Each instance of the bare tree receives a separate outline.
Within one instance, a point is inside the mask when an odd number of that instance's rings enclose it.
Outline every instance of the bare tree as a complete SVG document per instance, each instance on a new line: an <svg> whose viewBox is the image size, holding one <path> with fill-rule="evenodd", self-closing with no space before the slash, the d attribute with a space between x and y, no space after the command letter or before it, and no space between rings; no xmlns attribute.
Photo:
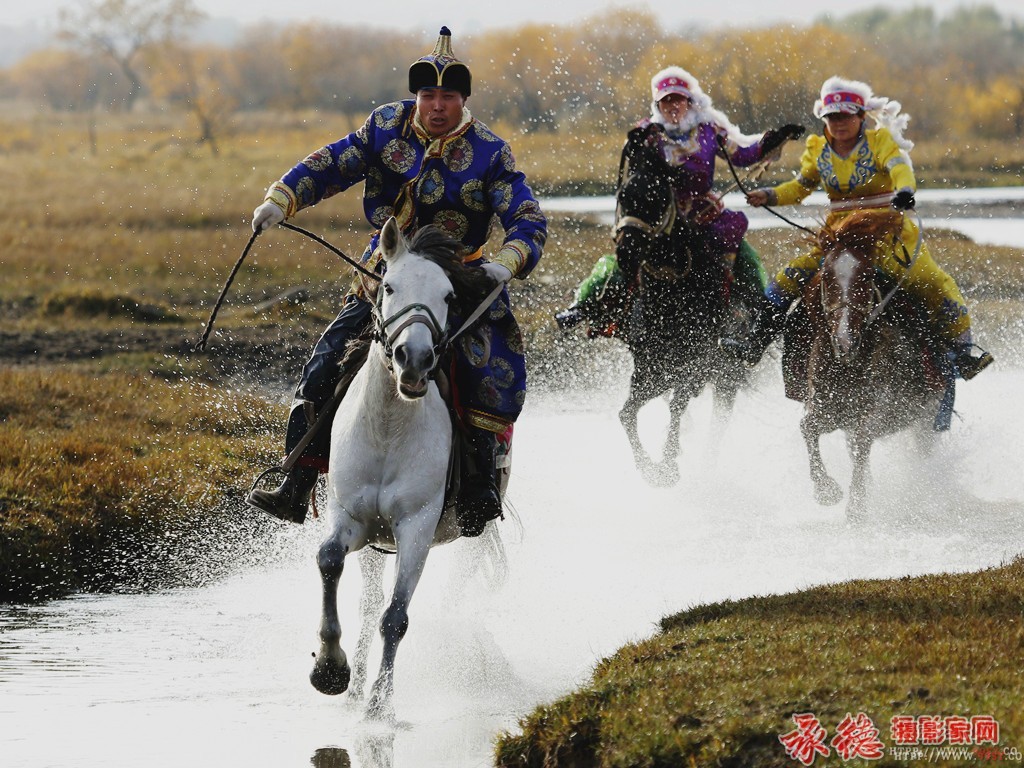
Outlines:
<svg viewBox="0 0 1024 768"><path fill-rule="evenodd" d="M101 54L113 60L130 84L129 92L125 99L125 108L130 110L143 91L144 85L137 63L140 54L145 48L178 39L183 31L193 25L205 15L189 0L81 0L79 7L61 9L59 16L59 35L61 39L85 50Z"/></svg>
<svg viewBox="0 0 1024 768"><path fill-rule="evenodd" d="M228 130L232 116L238 107L237 101L231 94L233 77L229 53L218 48L177 45L169 43L160 48L151 50L153 60L151 90L154 96L176 106L182 107L195 118L198 130L197 145L206 145L214 156L219 155L219 138ZM162 143L153 148L158 150Z"/></svg>

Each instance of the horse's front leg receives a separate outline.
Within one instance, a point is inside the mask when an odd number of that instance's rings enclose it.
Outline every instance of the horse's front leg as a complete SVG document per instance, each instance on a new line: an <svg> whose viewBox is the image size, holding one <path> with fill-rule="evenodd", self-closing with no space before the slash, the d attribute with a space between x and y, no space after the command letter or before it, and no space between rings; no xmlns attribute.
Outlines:
<svg viewBox="0 0 1024 768"><path fill-rule="evenodd" d="M665 444L663 450L663 458L659 473L662 486L675 485L679 479L679 472L677 460L680 452L680 443L681 421L686 408L694 394L686 387L678 387L673 391L669 406L669 421Z"/></svg>
<svg viewBox="0 0 1024 768"><path fill-rule="evenodd" d="M319 631L320 647L315 656L314 667L310 674L310 682L320 692L329 695L339 695L347 689L350 678L350 670L346 656L340 645L341 631L337 607L337 592L345 557L352 547L352 533L354 524L340 527L322 543L318 553L318 562L322 583L322 611Z"/></svg>
<svg viewBox="0 0 1024 768"><path fill-rule="evenodd" d="M362 579L362 591L360 599L360 630L352 667L352 677L349 689L350 696L354 698L362 698L367 674L368 656L377 620L380 615L384 601L383 586L383 573L385 566L385 555L371 548L364 548L360 553L359 562Z"/></svg>
<svg viewBox="0 0 1024 768"><path fill-rule="evenodd" d="M629 395L619 413L619 418L625 432L633 454L636 465L640 469L652 462L640 440L638 432L638 413L643 404L634 394L634 390L631 386Z"/></svg>
<svg viewBox="0 0 1024 768"><path fill-rule="evenodd" d="M814 485L814 495L816 502L822 505L834 505L842 499L842 491L838 483L828 474L823 462L820 450L820 437L822 433L812 408L808 407L801 421L801 431L803 435L808 455L811 479Z"/></svg>
<svg viewBox="0 0 1024 768"><path fill-rule="evenodd" d="M634 363L637 367L632 376L628 396L619 413L619 418L627 437L633 454L635 465L647 482L657 485L657 477L659 473L655 464L641 442L638 430L638 414L640 409L653 398L650 388L643 383L640 373L640 363Z"/></svg>
<svg viewBox="0 0 1024 768"><path fill-rule="evenodd" d="M847 434L847 445L853 468L846 513L847 519L853 522L860 520L866 511L866 504L867 490L870 478L870 456L872 441L863 430L859 429L855 432Z"/></svg>
<svg viewBox="0 0 1024 768"><path fill-rule="evenodd" d="M372 719L394 721L393 695L394 687L394 665L399 643L404 637L408 628L408 607L423 570L436 527L424 524L427 513L423 512L398 523L394 531L397 548L397 559L394 590L391 601L381 619L380 630L383 641L382 661L378 676L372 687L367 707L367 716ZM435 520L440 516L441 499L438 499Z"/></svg>

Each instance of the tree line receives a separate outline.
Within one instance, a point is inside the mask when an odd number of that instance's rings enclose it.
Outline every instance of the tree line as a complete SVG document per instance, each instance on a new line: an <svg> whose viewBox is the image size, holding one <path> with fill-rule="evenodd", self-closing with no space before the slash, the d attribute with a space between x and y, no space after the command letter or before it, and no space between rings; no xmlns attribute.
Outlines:
<svg viewBox="0 0 1024 768"><path fill-rule="evenodd" d="M814 123L810 111L823 80L835 74L866 81L880 94L899 100L913 117L912 136L963 142L973 139L1019 139L1024 131L1024 25L989 6L964 6L943 17L927 6L903 10L881 7L840 17L823 16L806 26L668 32L650 11L619 8L601 12L570 25L532 25L454 36L455 53L470 65L475 82L470 108L488 122L512 131L617 132L649 111L651 75L668 64L679 64L694 74L714 101L741 129L752 133L786 122ZM231 46L191 42L188 33L203 17L190 0L88 0L61 14L60 45L35 52L0 73L0 98L19 99L56 111L133 110L141 103L185 110L194 115L200 139L213 145L238 111L326 110L361 117L378 104L405 97L406 67L434 44L418 35L318 21L248 29Z"/></svg>

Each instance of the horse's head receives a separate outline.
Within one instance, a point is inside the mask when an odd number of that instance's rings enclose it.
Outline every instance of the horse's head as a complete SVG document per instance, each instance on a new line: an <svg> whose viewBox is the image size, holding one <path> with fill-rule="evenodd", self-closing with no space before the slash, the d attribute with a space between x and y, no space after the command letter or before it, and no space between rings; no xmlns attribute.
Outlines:
<svg viewBox="0 0 1024 768"><path fill-rule="evenodd" d="M892 236L901 221L898 213L871 211L856 212L833 227L823 227L817 239L824 256L818 277L809 285L808 306L813 316L819 308L829 331L833 353L837 360L844 364L856 361L862 348L868 318L876 302L874 257L879 241Z"/></svg>
<svg viewBox="0 0 1024 768"><path fill-rule="evenodd" d="M659 130L660 126L651 125L630 131L620 159L620 177L616 195L617 215L616 231L626 227L637 228L649 234L666 231L671 225L672 200L669 167L656 148L648 140L654 131Z"/></svg>
<svg viewBox="0 0 1024 768"><path fill-rule="evenodd" d="M380 250L387 267L376 297L376 336L394 373L399 394L406 399L415 399L423 396L448 344L450 315L467 316L486 297L494 286L493 280L479 267L467 266L461 260L466 247L433 225L420 228L408 242L402 234L395 219L391 217L380 232Z"/></svg>
<svg viewBox="0 0 1024 768"><path fill-rule="evenodd" d="M382 229L379 244L387 268L377 294L376 315L379 339L394 371L399 395L406 399L417 399L426 394L429 382L438 363L441 348L445 342L450 304L454 298L454 288L444 269L431 255L453 259L459 244L434 227L421 228L409 243L404 238L395 219L391 217Z"/></svg>

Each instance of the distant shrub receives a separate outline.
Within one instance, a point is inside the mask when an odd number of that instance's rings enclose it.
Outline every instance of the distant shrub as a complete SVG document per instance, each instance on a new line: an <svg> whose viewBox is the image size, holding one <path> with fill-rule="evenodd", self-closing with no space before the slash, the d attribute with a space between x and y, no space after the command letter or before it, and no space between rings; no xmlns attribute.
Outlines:
<svg viewBox="0 0 1024 768"><path fill-rule="evenodd" d="M162 322L179 323L183 321L179 315L166 307L151 303L143 303L130 296L118 294L108 294L96 289L83 289L74 291L59 291L46 297L41 306L42 314L49 316L72 316L86 318L127 318L143 322Z"/></svg>

